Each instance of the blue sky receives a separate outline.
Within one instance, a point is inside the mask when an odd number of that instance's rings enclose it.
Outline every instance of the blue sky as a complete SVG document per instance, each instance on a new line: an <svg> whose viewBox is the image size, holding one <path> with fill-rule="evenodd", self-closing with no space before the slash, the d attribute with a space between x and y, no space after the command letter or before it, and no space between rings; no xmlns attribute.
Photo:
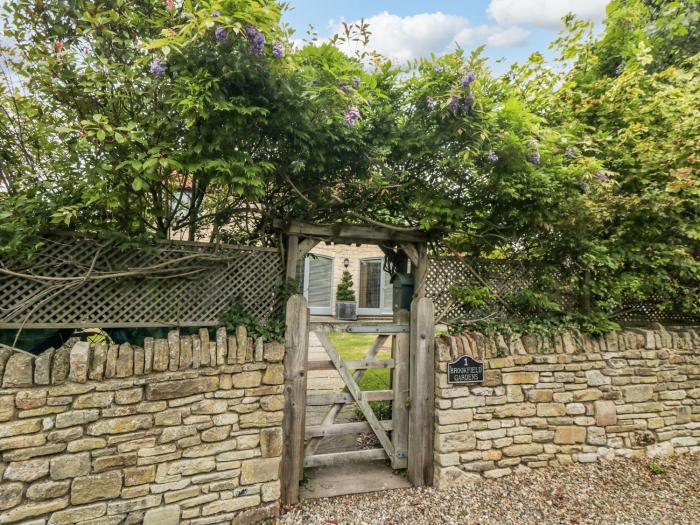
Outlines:
<svg viewBox="0 0 700 525"><path fill-rule="evenodd" d="M523 61L534 51L547 52L547 46L561 28L560 17L570 11L582 18L592 19L600 23L608 0L376 0L330 1L326 0L288 0L292 8L283 18L296 31L295 38L304 38L309 25L313 25L320 37L327 38L337 31L341 21L354 22L363 17L369 21L372 34L372 46L383 54L400 62L422 56L428 56L432 52L440 54L454 49L456 42L468 51L481 44L486 44L486 55L492 59L505 58L504 64L496 69L505 69L507 64L517 61Z"/></svg>

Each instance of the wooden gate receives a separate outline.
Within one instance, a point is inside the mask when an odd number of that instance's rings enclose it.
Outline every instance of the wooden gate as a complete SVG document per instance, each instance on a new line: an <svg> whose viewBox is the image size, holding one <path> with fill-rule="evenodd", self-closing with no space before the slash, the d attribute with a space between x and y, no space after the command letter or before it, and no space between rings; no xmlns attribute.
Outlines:
<svg viewBox="0 0 700 525"><path fill-rule="evenodd" d="M285 339L285 385L284 452L281 476L284 503L294 504L299 501L299 482L303 475L303 467L315 467L359 461L388 459L394 468L407 468L409 481L416 486L430 485L432 481L433 458L434 350L434 308L431 300L425 297L413 299L410 312L403 310L398 313L394 324L380 326L355 325L354 330L372 330L377 336L361 361L346 361L342 359L324 331L315 332L327 355L327 360L308 362L309 330L309 312L305 298L300 295L290 297L287 307L287 331ZM317 454L320 438L359 432L374 432L382 448L366 450ZM346 391L327 397L307 396L307 376L310 369L317 370L336 370L343 381ZM366 371L373 368L392 368L392 389L384 391L362 391L358 385ZM355 402L367 421L347 423L334 423L343 406ZM306 404L319 404L331 406L320 424L306 427ZM368 403L377 400L392 400L392 419L379 421ZM376 358L378 351L392 337L392 358L383 360Z"/></svg>
<svg viewBox="0 0 700 525"><path fill-rule="evenodd" d="M314 333L322 345L327 355L327 360L308 361L308 370L336 370L345 387L343 393L307 395L306 406L330 406L319 425L305 427L306 444L304 454L304 467L315 467L341 464L359 461L389 459L393 469L407 468L408 446L409 347L409 313L402 310L397 318L397 324L368 325L354 324L348 326L347 332L376 334L376 338L362 360L352 361L343 360L333 345L324 329L314 327ZM323 437L358 434L372 431L381 447L363 450L316 454ZM391 390L361 391L359 384L368 369L391 369ZM356 403L365 421L345 423L334 423L345 404ZM392 401L392 420L379 420L370 405L370 401ZM391 339L391 359L376 359L378 353Z"/></svg>

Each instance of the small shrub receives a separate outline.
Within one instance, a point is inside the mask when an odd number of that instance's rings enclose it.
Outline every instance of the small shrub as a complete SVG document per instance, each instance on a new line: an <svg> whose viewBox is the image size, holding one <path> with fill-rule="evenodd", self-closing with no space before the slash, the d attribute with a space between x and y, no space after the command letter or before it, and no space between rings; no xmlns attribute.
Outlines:
<svg viewBox="0 0 700 525"><path fill-rule="evenodd" d="M352 275L349 271L345 270L342 275L341 282L337 285L336 301L355 301L356 299L354 291L354 285Z"/></svg>
<svg viewBox="0 0 700 525"><path fill-rule="evenodd" d="M663 475L667 473L667 471L666 467L657 464L652 462L647 464L647 467L651 474L658 476L659 475Z"/></svg>

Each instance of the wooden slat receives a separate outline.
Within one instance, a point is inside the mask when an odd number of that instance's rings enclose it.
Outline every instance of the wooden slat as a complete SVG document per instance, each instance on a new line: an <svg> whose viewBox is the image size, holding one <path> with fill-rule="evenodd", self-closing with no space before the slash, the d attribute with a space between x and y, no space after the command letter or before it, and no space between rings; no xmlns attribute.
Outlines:
<svg viewBox="0 0 700 525"><path fill-rule="evenodd" d="M313 455L304 459L304 467L319 467L330 466L354 463L360 461L370 461L387 459L387 455L384 449L371 449L366 450Z"/></svg>
<svg viewBox="0 0 700 525"><path fill-rule="evenodd" d="M357 405L372 428L377 438L380 442L390 458L394 456L394 449L390 439L386 433L382 428L377 418L369 404L363 397L362 392L344 363L341 359L325 333L321 332L316 335L330 358L334 363L339 374L345 383L346 387L355 400Z"/></svg>
<svg viewBox="0 0 700 525"><path fill-rule="evenodd" d="M393 337L392 356L397 364L392 371L392 388L394 392L394 401L392 405L392 419L394 428L391 437L396 453L392 461L392 468L399 469L407 467L408 447L408 425L409 415L408 411L409 381L410 334L398 334ZM399 323L409 323L410 313L406 310L401 310L395 313L395 320Z"/></svg>
<svg viewBox="0 0 700 525"><path fill-rule="evenodd" d="M286 376L285 380L284 433L284 451L282 463L282 496L284 501L291 504L299 502L299 481L303 472L305 417L307 378L306 365L308 357L308 331L309 313L306 299L301 295L294 295L287 301L286 320L285 349L285 357L284 361Z"/></svg>
<svg viewBox="0 0 700 525"><path fill-rule="evenodd" d="M287 280L294 280L296 277L296 266L299 255L299 238L295 235L288 236L287 249L287 254L285 275Z"/></svg>
<svg viewBox="0 0 700 525"><path fill-rule="evenodd" d="M381 369L392 368L396 365L393 359L387 359L383 360L371 360L349 361L345 361L347 367L352 370ZM332 361L328 360L313 360L308 363L308 371L331 370L335 370L335 367Z"/></svg>
<svg viewBox="0 0 700 525"><path fill-rule="evenodd" d="M344 403L337 403L331 407L325 415L320 426L327 427L332 425L340 411L344 407ZM365 359L373 359L384 345L388 337L389 336L379 335L375 340L374 344L370 348L365 355ZM313 455L316 451L321 442L321 438L311 438L307 444L305 450L305 455L308 456ZM359 382L364 376L366 372L365 370L356 370L353 374L353 378Z"/></svg>
<svg viewBox="0 0 700 525"><path fill-rule="evenodd" d="M354 422L350 423L344 423L334 424L328 427L316 426L307 427L305 434L307 439L314 437L323 437L371 432L372 430L369 424L365 422ZM379 422L386 431L393 431L393 422L389 420L384 422L383 420Z"/></svg>
<svg viewBox="0 0 700 525"><path fill-rule="evenodd" d="M408 449L408 477L414 486L432 485L433 465L433 428L434 406L434 307L431 299L424 297L413 299L411 307L410 364L410 399Z"/></svg>
<svg viewBox="0 0 700 525"><path fill-rule="evenodd" d="M314 237L341 242L345 241L356 242L381 241L426 242L437 235L424 232L418 230L412 231L401 231L374 225L360 225L336 224L328 225L304 223L299 221L291 221L286 224L282 221L276 219L272 224L278 228L283 228L287 234L305 237Z"/></svg>
<svg viewBox="0 0 700 525"><path fill-rule="evenodd" d="M348 404L356 402L354 397L349 393L329 393L327 394L312 394L307 396L306 401L307 406L324 406L336 404ZM361 391L361 399L367 402L374 401L389 401L394 399L394 390L378 390L374 391Z"/></svg>

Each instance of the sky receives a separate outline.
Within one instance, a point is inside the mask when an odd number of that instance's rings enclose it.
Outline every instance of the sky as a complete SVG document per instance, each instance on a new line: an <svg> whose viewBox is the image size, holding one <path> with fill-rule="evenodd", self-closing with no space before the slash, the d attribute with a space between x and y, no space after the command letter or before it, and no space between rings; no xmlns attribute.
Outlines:
<svg viewBox="0 0 700 525"><path fill-rule="evenodd" d="M562 28L561 17L571 11L581 18L602 22L608 0L387 0L352 0L340 1L318 0L287 0L292 8L283 18L296 31L294 39L304 39L310 24L321 38L327 38L340 31L342 21L355 22L362 18L369 22L372 35L370 46L386 56L401 63L424 56L429 57L431 52L439 55L453 50L457 44L468 51L482 44L486 45L485 55L494 60L504 59L499 69L505 69L513 62L523 62L532 52L539 51L552 56L547 47Z"/></svg>

